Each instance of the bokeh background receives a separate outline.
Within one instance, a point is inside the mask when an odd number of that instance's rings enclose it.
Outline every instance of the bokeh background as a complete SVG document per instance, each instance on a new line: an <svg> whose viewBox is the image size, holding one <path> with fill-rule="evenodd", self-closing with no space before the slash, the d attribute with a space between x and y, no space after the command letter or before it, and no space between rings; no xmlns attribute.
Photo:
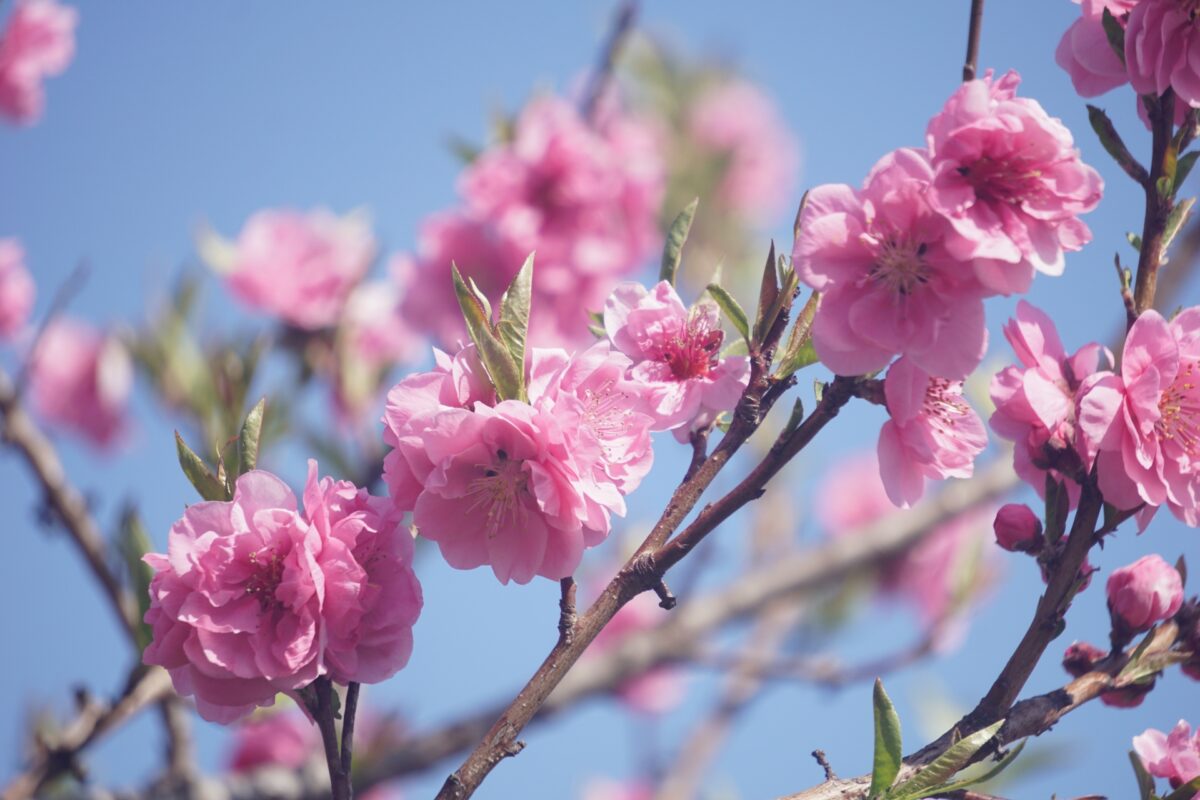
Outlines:
<svg viewBox="0 0 1200 800"><path fill-rule="evenodd" d="M0 236L20 236L40 290L38 312L81 261L91 275L71 305L71 312L98 322L138 321L182 269L198 265L193 235L199 222L233 235L250 214L265 207L368 208L383 251L411 250L421 218L454 202L460 162L446 143L451 136L483 142L493 110L513 112L538 88L568 89L590 70L610 21L613 3L360 2L146 3L79 0L78 53L68 73L50 82L47 115L35 128L0 128ZM959 82L967 23L968 0L719 3L645 2L638 28L681 52L725 60L771 95L802 145L803 163L790 204L793 210L803 187L829 182L858 183L878 157L897 146L922 144L924 125ZM19 769L27 714L39 706L69 712L70 687L82 683L101 695L118 686L130 664L114 622L68 541L36 524L37 491L14 456L0 453L0 507L5 508L0 590L0 784ZM554 642L558 586L541 579L525 587L499 585L487 571L453 572L430 550L418 564L426 600L411 664L391 681L365 692L366 705L399 711L417 730L513 694ZM1107 178L1106 200L1086 220L1096 237L1058 279L1038 278L1029 299L1057 319L1068 348L1111 336L1124 319L1111 262L1114 251L1133 261L1124 233L1141 227L1141 192L1107 159L1088 127L1084 105L1052 58L1058 39L1079 12L1069 0L1003 0L986 8L980 66L1019 70L1023 89L1071 127L1084 157ZM820 747L842 776L868 771L872 738L869 684L836 691L780 680L748 711L710 772L712 797L770 798L817 783L822 771L807 754ZM720 680L711 671L693 675L684 705L660 721L634 716L612 703L594 702L527 734L528 750L495 770L478 797L573 798L590 777L632 778L670 759L674 744L705 714ZM1015 796L1132 795L1135 785L1125 756L1133 735L1200 712L1200 686L1173 671L1138 709L1116 710L1093 703L1068 717L1025 755L1042 766L1019 775L1006 791ZM1042 586L1031 561L1009 556L1003 579L982 602L959 649L886 678L911 745L925 742L986 689L1026 625ZM69 437L58 440L70 474L94 499L98 519L112 523L124 498L136 498L158 549L193 491L176 467L171 415L140 392L131 439L104 458ZM857 406L838 419L774 491L791 496L797 540L816 535L805 515L817 476L844 454L872 447L882 413ZM140 785L159 766L158 721L149 713L89 753L90 772L102 785ZM910 612L869 601L835 644L849 664L888 652L917 635ZM1198 537L1163 513L1143 538L1123 529L1099 556L1100 576L1150 550L1200 563ZM1067 627L1026 689L1044 692L1066 680L1055 657L1073 638L1104 642L1108 623L1099 582L1078 600ZM659 467L631 500L627 529L648 525L683 463L681 448L665 435L656 445ZM203 313L206 326L250 332L270 322L245 312L212 278L205 284ZM718 581L745 554L745 514L711 538L705 582ZM1127 92L1100 98L1136 153L1150 148ZM209 770L223 766L229 732L195 719L200 763ZM1011 356L998 330L1016 301L999 297L988 303L993 369ZM303 475L302 451L280 447L263 464L297 483ZM453 762L403 784L405 797L432 797ZM791 209L766 222L756 244L791 243Z"/></svg>

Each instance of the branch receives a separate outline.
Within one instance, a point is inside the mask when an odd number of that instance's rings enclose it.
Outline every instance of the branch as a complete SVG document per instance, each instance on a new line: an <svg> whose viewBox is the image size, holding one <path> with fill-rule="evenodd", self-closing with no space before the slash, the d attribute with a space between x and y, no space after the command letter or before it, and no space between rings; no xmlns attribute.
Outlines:
<svg viewBox="0 0 1200 800"><path fill-rule="evenodd" d="M1164 195L1159 189L1159 181L1165 177L1169 152L1172 148L1172 135L1175 97L1173 91L1169 90L1159 98L1146 104L1152 128L1152 156L1150 178L1145 185L1146 204L1134 295L1139 314L1154 306L1158 271L1164 255L1164 236L1169 216L1173 207L1173 189Z"/></svg>
<svg viewBox="0 0 1200 800"><path fill-rule="evenodd" d="M975 79L976 75L982 23L984 0L972 0L970 15L966 56L962 74L962 78L964 82Z"/></svg>

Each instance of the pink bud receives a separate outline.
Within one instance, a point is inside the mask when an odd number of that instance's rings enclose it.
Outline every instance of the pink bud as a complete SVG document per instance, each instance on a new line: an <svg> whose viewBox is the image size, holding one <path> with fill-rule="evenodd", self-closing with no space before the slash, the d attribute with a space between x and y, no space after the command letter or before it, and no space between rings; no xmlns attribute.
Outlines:
<svg viewBox="0 0 1200 800"><path fill-rule="evenodd" d="M1154 688L1155 680L1145 684L1134 684L1114 690L1103 692L1100 696L1101 702L1107 706L1117 708L1133 708L1141 705L1147 695Z"/></svg>
<svg viewBox="0 0 1200 800"><path fill-rule="evenodd" d="M1132 564L1115 570L1109 578L1107 584L1108 604L1115 624L1131 632L1145 631L1158 622L1171 618L1180 609L1183 599L1183 589L1181 577L1178 571L1159 556L1154 554L1143 557Z"/></svg>
<svg viewBox="0 0 1200 800"><path fill-rule="evenodd" d="M1010 503L1001 507L997 513L993 525L997 542L1003 549L1014 552L1028 552L1040 549L1043 542L1042 535L1042 522L1027 505Z"/></svg>
<svg viewBox="0 0 1200 800"><path fill-rule="evenodd" d="M1069 646L1064 653L1062 664L1065 670L1074 677L1079 677L1093 670L1096 662L1105 657L1108 653L1089 643L1077 641Z"/></svg>

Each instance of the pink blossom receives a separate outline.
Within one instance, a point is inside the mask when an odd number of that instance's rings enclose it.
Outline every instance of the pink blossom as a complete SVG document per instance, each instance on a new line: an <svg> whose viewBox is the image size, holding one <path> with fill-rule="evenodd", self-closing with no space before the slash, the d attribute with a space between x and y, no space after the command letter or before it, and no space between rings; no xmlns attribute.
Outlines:
<svg viewBox="0 0 1200 800"><path fill-rule="evenodd" d="M16 239L0 239L0 338L11 340L24 329L32 310L36 291L34 282L24 264L24 250Z"/></svg>
<svg viewBox="0 0 1200 800"><path fill-rule="evenodd" d="M1100 372L1086 380L1080 389L1079 412L1080 450L1089 469L1094 458L1097 464L1099 488L1108 502L1121 509L1131 509L1145 502L1149 510L1164 504L1180 519L1192 527L1200 523L1200 510L1197 461L1200 456L1200 383L1196 380L1200 358L1200 308L1190 308L1169 322L1153 310L1144 312L1131 327L1125 342L1120 375ZM1144 526L1148 521L1148 514L1138 520Z"/></svg>
<svg viewBox="0 0 1200 800"><path fill-rule="evenodd" d="M815 509L816 517L823 530L837 535L858 529L874 522L892 513L895 507L889 498L881 478L878 458L874 452L864 452L840 460L829 469L820 483L815 498Z"/></svg>
<svg viewBox="0 0 1200 800"><path fill-rule="evenodd" d="M650 291L633 282L620 284L607 299L604 309L604 326L612 346L632 359L631 379L640 385L647 409L655 421L655 430L674 430L681 441L686 441L689 430L709 424L720 412L733 410L749 379L749 361L743 356L720 357L724 335L720 327L719 311L715 304L703 301L688 311L670 283L662 280Z"/></svg>
<svg viewBox="0 0 1200 800"><path fill-rule="evenodd" d="M945 238L951 231L944 219L924 200L934 173L922 152L902 148L887 155L875 165L860 191L845 185L823 185L810 192L792 258L801 280L824 295L814 324L814 345L822 363L838 374L855 375L882 369L898 354L905 355L930 373L957 378L964 377L979 364L987 345L981 289L965 264L946 249Z"/></svg>
<svg viewBox="0 0 1200 800"><path fill-rule="evenodd" d="M1147 630L1157 623L1173 617L1179 610L1183 600L1183 587L1180 573L1157 554L1151 554L1141 558L1131 564L1114 570L1108 579L1106 588L1109 608L1114 620L1127 632L1134 633Z"/></svg>
<svg viewBox="0 0 1200 800"><path fill-rule="evenodd" d="M1196 23L1197 9L1192 0L1142 0L1132 8L1126 25L1125 42L1125 59L1131 84L1137 93L1158 96L1173 88L1181 103L1194 107L1200 107L1200 40L1200 27Z"/></svg>
<svg viewBox="0 0 1200 800"><path fill-rule="evenodd" d="M248 306L279 317L287 323L308 331L336 325L351 292L369 268L375 254L375 243L368 224L362 214L351 214L340 218L323 208L306 213L289 210L267 210L256 213L247 220L230 253L228 262L214 265L224 272L231 292Z"/></svg>
<svg viewBox="0 0 1200 800"><path fill-rule="evenodd" d="M990 72L984 78L963 83L928 125L927 138L934 174L928 195L931 206L948 219L954 231L946 240L947 251L959 261L970 261L978 278L992 292L1007 294L1028 291L1035 271L1060 276L1064 266L1064 251L1078 251L1092 236L1078 216L1095 208L1102 196L1103 182L1096 170L1081 162L1069 130L1032 99L1015 97L1020 75L1012 71L994 82Z"/></svg>
<svg viewBox="0 0 1200 800"><path fill-rule="evenodd" d="M898 507L909 507L922 496L925 478L938 479L950 477L967 478L973 474L973 462L986 445L986 434L981 420L964 398L962 382L931 376L905 357L891 365L884 383L886 404L890 417L880 431L878 448L881 476L889 497Z"/></svg>
<svg viewBox="0 0 1200 800"><path fill-rule="evenodd" d="M1103 11L1107 10L1119 21L1138 4L1139 0L1082 0L1080 17L1067 30L1060 41L1055 56L1057 64L1068 72L1076 92L1083 97L1095 97L1124 84L1129 80L1124 64L1110 44L1102 22Z"/></svg>
<svg viewBox="0 0 1200 800"><path fill-rule="evenodd" d="M112 334L106 334L78 320L60 317L51 322L42 333L30 358L30 383L32 404L39 416L48 423L70 429L100 447L112 446L126 429L126 408L132 387L133 369L129 354L122 342Z"/></svg>
<svg viewBox="0 0 1200 800"><path fill-rule="evenodd" d="M718 196L724 204L745 218L755 220L777 214L789 200L799 165L799 149L795 138L782 119L775 104L761 89L746 81L733 80L710 85L697 98L690 114L689 129L691 136L703 147L720 155L727 165L717 190Z"/></svg>
<svg viewBox="0 0 1200 800"><path fill-rule="evenodd" d="M993 524L996 540L1000 547L1009 551L1029 551L1039 548L1042 541L1042 522L1027 505L1010 503L1001 507L997 513Z"/></svg>
<svg viewBox="0 0 1200 800"><path fill-rule="evenodd" d="M167 554L148 554L144 559L156 572L150 587L151 605L145 620L153 629L153 640L144 653L144 661L168 668L177 692L195 697L197 709L205 719L228 723L261 706L272 705L277 693L297 690L324 673L337 680L377 681L389 676L407 660L411 645L411 625L420 609L420 591L411 572L411 543L408 532L396 524L396 515L344 482L317 482L315 462L311 462L303 515L298 512L294 495L278 478L264 471L251 471L238 479L232 501L194 503L170 529Z"/></svg>
<svg viewBox="0 0 1200 800"><path fill-rule="evenodd" d="M654 795L653 787L647 784L639 782L620 782L604 779L595 779L588 782L582 793L582 800L651 800Z"/></svg>
<svg viewBox="0 0 1200 800"><path fill-rule="evenodd" d="M1067 486L1072 507L1078 502L1080 487L1072 478L1052 466L1057 459L1072 449L1076 439L1076 392L1083 380L1097 371L1101 353L1105 354L1111 366L1111 355L1095 343L1085 345L1068 358L1052 320L1041 310L1023 300L1018 303L1016 316L1004 325L1004 332L1021 366L1009 366L997 373L991 382L990 393L996 408L988 423L998 435L1015 443L1014 466L1019 476L1044 497L1047 471Z"/></svg>
<svg viewBox="0 0 1200 800"><path fill-rule="evenodd" d="M635 711L649 715L660 715L669 712L682 702L686 690L685 677L681 670L667 666L654 668L628 680L617 688L617 694L626 706ZM652 594L642 593L623 606L597 636L588 652L601 653L613 648L632 633L657 627L666 619L668 613L659 607L656 599Z"/></svg>
<svg viewBox="0 0 1200 800"><path fill-rule="evenodd" d="M1172 788L1178 788L1200 775L1200 730L1193 735L1190 724L1181 719L1168 735L1154 729L1148 729L1132 739L1134 749L1150 774L1156 777L1168 779ZM1192 799L1200 798L1200 791Z"/></svg>
<svg viewBox="0 0 1200 800"><path fill-rule="evenodd" d="M22 124L31 124L41 116L44 105L43 79L63 73L75 54L74 30L78 19L77 10L50 0L18 0L6 27L0 35L0 115Z"/></svg>
<svg viewBox="0 0 1200 800"><path fill-rule="evenodd" d="M233 747L229 759L229 770L235 773L252 771L266 766L279 766L294 770L300 767L321 750L321 742L315 725L298 712L287 711L253 716L235 727Z"/></svg>

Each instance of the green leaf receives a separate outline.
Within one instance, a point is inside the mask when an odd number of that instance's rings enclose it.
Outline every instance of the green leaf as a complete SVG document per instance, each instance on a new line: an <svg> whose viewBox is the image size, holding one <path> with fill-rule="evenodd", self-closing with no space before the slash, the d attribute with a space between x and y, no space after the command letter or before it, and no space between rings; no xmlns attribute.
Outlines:
<svg viewBox="0 0 1200 800"><path fill-rule="evenodd" d="M874 685L873 699L874 715L874 753L872 777L868 796L872 798L877 797L890 788L899 773L902 762L902 741L900 721L893 705L885 691L881 680L877 678Z"/></svg>
<svg viewBox="0 0 1200 800"><path fill-rule="evenodd" d="M818 379L814 381L814 385L813 390L815 399L818 405L821 403L826 386L824 382Z"/></svg>
<svg viewBox="0 0 1200 800"><path fill-rule="evenodd" d="M138 646L144 650L152 640L152 629L144 621L144 616L150 605L149 586L155 572L143 560L143 556L151 550L151 543L139 516L133 507L127 506L123 512L117 541L117 545L125 570L131 592L138 606L138 616L134 622L134 631Z"/></svg>
<svg viewBox="0 0 1200 800"><path fill-rule="evenodd" d="M945 751L941 756L925 767L907 782L895 788L889 796L889 800L919 800L938 793L941 786L967 765L976 754L996 736L1003 724L1001 720L960 740Z"/></svg>
<svg viewBox="0 0 1200 800"><path fill-rule="evenodd" d="M255 469L258 459L266 401L264 396L251 410L247 416L239 434L237 445L238 455L237 471L239 476Z"/></svg>
<svg viewBox="0 0 1200 800"><path fill-rule="evenodd" d="M1174 790L1171 794L1167 795L1163 800L1189 800L1193 797L1195 793L1200 792L1200 775L1187 783Z"/></svg>
<svg viewBox="0 0 1200 800"><path fill-rule="evenodd" d="M452 265L452 277L456 294L472 342L476 345L481 361L500 399L524 399L524 365L517 365L509 351L494 332L486 302L473 283L469 285L464 280L456 265Z"/></svg>
<svg viewBox="0 0 1200 800"><path fill-rule="evenodd" d="M1149 774L1137 753L1131 750L1128 754L1134 771L1138 787L1139 795L1139 800L1151 800L1154 796L1154 790L1155 786L1153 778Z"/></svg>
<svg viewBox="0 0 1200 800"><path fill-rule="evenodd" d="M938 787L932 794L937 795L944 794L982 784L995 778L1009 766L1019 755L1027 742L1023 740L1003 756L993 767L974 777L954 782Z"/></svg>
<svg viewBox="0 0 1200 800"><path fill-rule="evenodd" d="M1117 55L1123 65L1125 64L1125 52L1124 48L1125 32L1124 28L1108 8L1104 8L1102 14L1102 23L1109 45Z"/></svg>
<svg viewBox="0 0 1200 800"><path fill-rule="evenodd" d="M809 196L809 192L805 191L801 198L793 224L793 230L794 240L798 239L802 228L804 211L805 211Z"/></svg>
<svg viewBox="0 0 1200 800"><path fill-rule="evenodd" d="M500 317L497 327L499 336L515 363L523 368L525 361L525 351L531 304L531 294L534 254L531 253L502 297L500 304Z"/></svg>
<svg viewBox="0 0 1200 800"><path fill-rule="evenodd" d="M781 438L786 438L792 434L804 419L804 408L802 399L797 397L795 401L789 418L781 434Z"/></svg>
<svg viewBox="0 0 1200 800"><path fill-rule="evenodd" d="M1169 248L1179 231L1189 218L1192 208L1196 202L1194 198L1186 198L1178 203L1169 214L1164 228L1162 249L1164 253Z"/></svg>
<svg viewBox="0 0 1200 800"><path fill-rule="evenodd" d="M754 337L756 342L761 342L775 320L770 315L780 298L779 273L776 266L777 262L775 244L772 239L766 264L762 274L757 314L754 330Z"/></svg>
<svg viewBox="0 0 1200 800"><path fill-rule="evenodd" d="M1185 154L1179 157L1174 185L1177 187L1181 187L1192 170L1198 158L1200 158L1200 150L1196 150Z"/></svg>
<svg viewBox="0 0 1200 800"><path fill-rule="evenodd" d="M1126 237L1134 250L1140 253L1142 245L1141 236L1133 232L1127 232Z"/></svg>
<svg viewBox="0 0 1200 800"><path fill-rule="evenodd" d="M231 499L231 495L222 481L217 478L203 461L186 443L176 430L175 435L178 458L181 467L185 475L203 499L210 500L225 501Z"/></svg>
<svg viewBox="0 0 1200 800"><path fill-rule="evenodd" d="M751 339L747 315L736 299L718 284L708 284L707 291L713 298L734 327L749 344Z"/></svg>
<svg viewBox="0 0 1200 800"><path fill-rule="evenodd" d="M1115 161L1125 169L1131 169L1137 163L1104 110L1089 104L1087 107L1089 122L1105 150ZM1144 168L1137 167L1143 171Z"/></svg>
<svg viewBox="0 0 1200 800"><path fill-rule="evenodd" d="M1160 198L1165 201L1170 200L1173 195L1174 189L1173 179L1169 176L1165 175L1156 180L1156 189Z"/></svg>
<svg viewBox="0 0 1200 800"><path fill-rule="evenodd" d="M671 224L667 235L663 253L659 279L664 280L674 286L682 257L682 249L688 237L698 206L699 198L697 197L680 212Z"/></svg>
<svg viewBox="0 0 1200 800"><path fill-rule="evenodd" d="M780 361L777 377L786 378L803 368L814 363L818 360L811 338L812 326L820 301L819 293L814 292L803 307L793 326L792 330Z"/></svg>

